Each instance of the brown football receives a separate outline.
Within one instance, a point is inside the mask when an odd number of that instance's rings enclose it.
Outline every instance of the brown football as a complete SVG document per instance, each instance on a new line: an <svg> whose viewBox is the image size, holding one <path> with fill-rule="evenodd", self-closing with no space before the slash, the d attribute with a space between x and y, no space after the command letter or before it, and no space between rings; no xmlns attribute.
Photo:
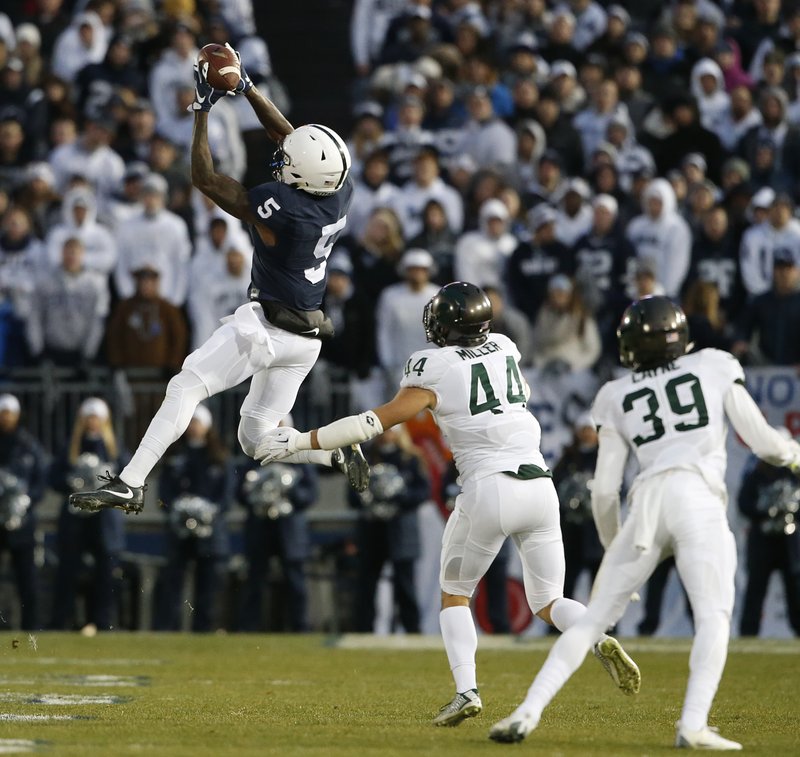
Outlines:
<svg viewBox="0 0 800 757"><path fill-rule="evenodd" d="M228 48L223 45L213 43L203 46L198 55L198 65L207 61L209 65L206 79L213 88L221 90L234 90L240 80L240 65L237 56Z"/></svg>

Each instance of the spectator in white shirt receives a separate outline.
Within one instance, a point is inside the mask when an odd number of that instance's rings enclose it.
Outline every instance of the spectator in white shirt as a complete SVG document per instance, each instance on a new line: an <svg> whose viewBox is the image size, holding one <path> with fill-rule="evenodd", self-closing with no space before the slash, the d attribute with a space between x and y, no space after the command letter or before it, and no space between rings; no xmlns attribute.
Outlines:
<svg viewBox="0 0 800 757"><path fill-rule="evenodd" d="M151 70L149 81L149 91L156 115L156 122L158 131L172 118L178 90L182 85L193 87L193 68L198 52L193 31L186 23L178 23L173 30L169 48L165 49Z"/></svg>
<svg viewBox="0 0 800 757"><path fill-rule="evenodd" d="M492 168L506 171L515 163L517 142L515 133L506 123L496 117L489 90L483 86L476 86L467 97L467 108L471 119L462 127L463 137L456 152L469 155L480 168Z"/></svg>
<svg viewBox="0 0 800 757"><path fill-rule="evenodd" d="M636 250L637 257L650 259L657 266L657 279L663 284L667 297L678 297L689 268L692 239L691 232L687 223L677 211L674 191L667 180L659 178L652 181L643 193L643 207L645 212L632 220L628 226L626 235Z"/></svg>
<svg viewBox="0 0 800 757"><path fill-rule="evenodd" d="M431 282L434 262L431 255L425 250L413 248L406 251L400 261L399 269L405 281L388 287L381 293L376 310L376 342L379 364L384 371L387 395L394 392L403 367L410 354L426 347L427 343L421 316L425 305L438 292L439 287Z"/></svg>
<svg viewBox="0 0 800 757"><path fill-rule="evenodd" d="M434 199L438 200L444 209L452 232L460 233L463 226L463 200L458 192L440 177L440 172L438 151L429 145L420 150L413 162L413 178L403 186L393 208L397 213L402 223L404 238L411 239L422 231L422 213L429 200Z"/></svg>
<svg viewBox="0 0 800 757"><path fill-rule="evenodd" d="M610 122L614 119L621 119L628 120L627 107L619 101L619 92L616 82L611 79L607 79L597 86L592 95L592 104L578 113L573 120L573 125L581 137L584 156L591 156L599 144L606 139L606 133Z"/></svg>
<svg viewBox="0 0 800 757"><path fill-rule="evenodd" d="M507 206L500 199L490 198L481 205L479 212L479 230L466 233L459 238L456 244L454 262L454 275L456 280L474 282L481 286L491 286L505 294L506 288L504 276L507 260L518 244L516 237L509 232L510 218Z"/></svg>
<svg viewBox="0 0 800 757"><path fill-rule="evenodd" d="M227 248L222 256L222 264L215 275L202 278L203 285L191 288L188 299L188 311L191 329L191 339L192 349L196 349L207 340L220 325L220 319L232 314L238 307L247 301L250 281L250 268L247 250L241 250L232 245Z"/></svg>
<svg viewBox="0 0 800 757"><path fill-rule="evenodd" d="M360 237L373 210L378 207L391 207L396 206L401 190L389 180L389 173L390 169L388 156L385 149L379 147L374 149L366 156L360 177L355 180L353 198L347 218L347 233L351 236Z"/></svg>
<svg viewBox="0 0 800 757"><path fill-rule="evenodd" d="M730 98L725 89L725 84L721 68L715 61L709 58L703 58L694 65L691 74L691 91L697 103L701 123L704 128L714 130L717 123L729 109Z"/></svg>
<svg viewBox="0 0 800 757"><path fill-rule="evenodd" d="M788 195L773 193L766 216L763 221L752 226L744 233L740 247L740 269L743 283L748 294L752 296L763 294L772 288L773 263L776 252L788 250L795 259L800 261L800 222L793 217L794 204ZM758 201L761 205L771 196L765 192ZM760 193L756 194L754 205Z"/></svg>
<svg viewBox="0 0 800 757"><path fill-rule="evenodd" d="M125 166L121 156L110 147L117 125L110 119L86 120L83 134L74 142L64 144L54 149L50 155L49 162L56 176L57 187L60 192L65 192L73 176L83 176L94 188L100 208L104 208L106 202L118 188L125 172Z"/></svg>
<svg viewBox="0 0 800 757"><path fill-rule="evenodd" d="M68 237L63 242L60 262L44 274L37 283L26 324L26 334L32 358L52 360L57 365L73 366L92 360L96 356L104 334L104 322L109 310L108 277L84 267L84 246L79 237Z"/></svg>
<svg viewBox="0 0 800 757"><path fill-rule="evenodd" d="M581 178L577 177L569 180L566 184L564 192L557 206L556 238L567 246L572 247L578 239L591 229L594 215L590 202L592 194L589 185Z"/></svg>
<svg viewBox="0 0 800 757"><path fill-rule="evenodd" d="M70 26L61 33L55 43L51 64L52 72L61 78L69 82L73 82L78 72L85 66L92 63L99 63L103 61L108 47L108 36L100 18L97 14L91 11L87 11L76 16Z"/></svg>
<svg viewBox="0 0 800 757"><path fill-rule="evenodd" d="M117 254L115 241L111 231L96 221L97 209L96 200L91 190L87 187L78 186L68 191L64 196L62 206L63 222L53 227L46 239L47 255L50 265L54 267L61 265L63 259L65 243L67 239L79 239L82 245L81 265L87 269L108 276L116 265Z"/></svg>
<svg viewBox="0 0 800 757"><path fill-rule="evenodd" d="M159 175L154 173L146 178L142 187L143 212L120 224L116 231L119 258L114 277L118 295L123 299L132 297L137 286L132 272L149 266L158 272L164 299L178 307L183 305L187 296L191 247L187 226L183 219L165 208L167 181Z"/></svg>

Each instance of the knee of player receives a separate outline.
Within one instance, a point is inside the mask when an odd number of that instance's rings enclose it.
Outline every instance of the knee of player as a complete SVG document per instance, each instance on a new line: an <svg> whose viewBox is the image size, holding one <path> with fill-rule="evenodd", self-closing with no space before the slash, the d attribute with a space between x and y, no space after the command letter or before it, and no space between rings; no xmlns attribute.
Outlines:
<svg viewBox="0 0 800 757"><path fill-rule="evenodd" d="M441 595L441 608L444 609L451 607L464 606L469 606L470 602L470 597L461 595L455 595L443 591Z"/></svg>
<svg viewBox="0 0 800 757"><path fill-rule="evenodd" d="M247 457L255 458L257 446L257 438L252 427L252 418L249 423L247 417L241 417L237 432L237 437L242 450Z"/></svg>

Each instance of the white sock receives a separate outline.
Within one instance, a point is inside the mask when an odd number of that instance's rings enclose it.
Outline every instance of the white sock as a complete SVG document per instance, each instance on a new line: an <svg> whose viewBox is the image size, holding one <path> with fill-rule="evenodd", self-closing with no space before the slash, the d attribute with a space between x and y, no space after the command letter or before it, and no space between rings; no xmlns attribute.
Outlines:
<svg viewBox="0 0 800 757"><path fill-rule="evenodd" d="M476 665L475 658L477 647L477 633L469 606L454 606L443 609L440 613L440 627L447 655L457 692L460 693L477 688L476 677Z"/></svg>
<svg viewBox="0 0 800 757"><path fill-rule="evenodd" d="M578 623L574 625L560 636L552 648L544 664L531 685L524 701L518 709L529 713L538 719L545 708L583 661L598 633L592 626Z"/></svg>
<svg viewBox="0 0 800 757"><path fill-rule="evenodd" d="M291 464L303 464L308 463L322 465L328 467L332 467L332 452L329 450L303 450L293 453L280 461Z"/></svg>
<svg viewBox="0 0 800 757"><path fill-rule="evenodd" d="M550 610L550 614L553 624L559 631L564 632L578 620L586 612L586 607L582 604L572 599L566 598L559 598L553 603Z"/></svg>
<svg viewBox="0 0 800 757"><path fill-rule="evenodd" d="M208 397L208 391L198 376L190 371L183 370L169 382L163 402L150 424L132 459L120 474L120 478L130 487L142 487L147 477L170 445L184 433L199 402Z"/></svg>
<svg viewBox="0 0 800 757"><path fill-rule="evenodd" d="M721 613L715 613L702 618L695 618L696 630L689 661L690 673L680 721L684 728L693 731L702 730L707 724L707 718L725 666L730 632L730 621Z"/></svg>

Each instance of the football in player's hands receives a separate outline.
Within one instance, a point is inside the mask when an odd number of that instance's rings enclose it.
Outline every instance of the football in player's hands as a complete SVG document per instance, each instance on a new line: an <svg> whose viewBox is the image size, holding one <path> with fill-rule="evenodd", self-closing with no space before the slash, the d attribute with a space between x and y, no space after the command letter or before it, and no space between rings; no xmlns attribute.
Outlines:
<svg viewBox="0 0 800 757"><path fill-rule="evenodd" d="M239 59L231 47L214 43L203 46L198 55L198 63L201 67L205 63L209 63L205 74L208 84L216 90L232 91L240 84L241 68Z"/></svg>

